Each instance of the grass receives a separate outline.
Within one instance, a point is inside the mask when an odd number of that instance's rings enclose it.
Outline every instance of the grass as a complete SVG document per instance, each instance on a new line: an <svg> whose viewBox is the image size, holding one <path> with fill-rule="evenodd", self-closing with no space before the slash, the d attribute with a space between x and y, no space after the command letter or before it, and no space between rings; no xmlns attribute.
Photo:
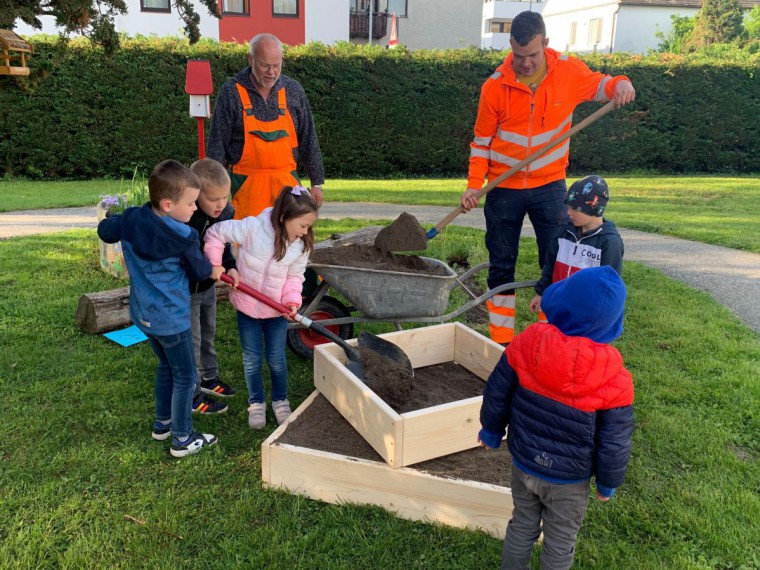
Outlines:
<svg viewBox="0 0 760 570"><path fill-rule="evenodd" d="M760 177L690 176L671 177L670 176L607 176L612 196L607 216L619 226L760 253L760 226L756 222L760 217ZM430 179L400 180L329 180L326 186L327 200L345 202L365 201L370 202L447 206L453 208L457 205L465 184L465 179ZM129 187L131 181L98 180L79 182L39 182L17 179L0 179L0 212L54 207L94 205L101 194L115 194Z"/></svg>
<svg viewBox="0 0 760 570"><path fill-rule="evenodd" d="M275 569L436 568L494 568L499 566L501 542L482 533L400 520L378 508L328 505L260 487L260 445L274 427L256 433L247 428L244 395L234 398L225 416L195 418L196 428L220 435L220 444L213 450L179 461L170 459L166 444L151 441L153 355L145 342L127 349L77 330L73 318L78 298L84 292L110 289L122 284L100 271L94 231L76 231L0 241L0 388L4 397L0 462L0 568L271 568ZM626 482L608 505L593 501L578 542L576 569L760 569L760 339L727 311L705 295L638 264L626 263L624 275L629 291L625 333L617 344L634 376L637 393L633 454ZM241 355L231 306L220 305L218 349L226 381L244 390ZM464 250L474 263L485 258L482 232L451 227L431 244L431 255L445 259ZM310 364L289 354L291 401L297 405L312 391ZM535 248L528 239L521 250L518 279L535 277ZM350 229L344 222L319 222L320 237ZM530 295L522 295L518 313L520 326L531 322L525 306Z"/></svg>

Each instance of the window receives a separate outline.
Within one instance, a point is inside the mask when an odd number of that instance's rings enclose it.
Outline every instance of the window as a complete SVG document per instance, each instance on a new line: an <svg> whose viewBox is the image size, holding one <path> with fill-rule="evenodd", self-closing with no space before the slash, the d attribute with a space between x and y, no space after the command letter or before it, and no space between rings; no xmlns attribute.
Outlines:
<svg viewBox="0 0 760 570"><path fill-rule="evenodd" d="M299 15L298 8L299 0L273 0L273 9L272 14L275 16L298 17Z"/></svg>
<svg viewBox="0 0 760 570"><path fill-rule="evenodd" d="M387 8L389 13L391 14L395 13L398 17L407 17L407 0L388 0Z"/></svg>
<svg viewBox="0 0 760 570"><path fill-rule="evenodd" d="M496 21L492 20L490 24L490 33L510 33L511 31L512 20L502 21Z"/></svg>
<svg viewBox="0 0 760 570"><path fill-rule="evenodd" d="M167 12L167 13L171 11L170 4L170 0L140 0L141 11L156 12Z"/></svg>
<svg viewBox="0 0 760 570"><path fill-rule="evenodd" d="M577 42L577 22L572 22L571 24L570 31L569 44L574 46Z"/></svg>
<svg viewBox="0 0 760 570"><path fill-rule="evenodd" d="M593 45L600 43L602 38L602 28L603 20L601 18L590 20L589 28L588 44Z"/></svg>
<svg viewBox="0 0 760 570"><path fill-rule="evenodd" d="M232 14L247 15L250 13L249 4L249 0L223 0L223 14Z"/></svg>

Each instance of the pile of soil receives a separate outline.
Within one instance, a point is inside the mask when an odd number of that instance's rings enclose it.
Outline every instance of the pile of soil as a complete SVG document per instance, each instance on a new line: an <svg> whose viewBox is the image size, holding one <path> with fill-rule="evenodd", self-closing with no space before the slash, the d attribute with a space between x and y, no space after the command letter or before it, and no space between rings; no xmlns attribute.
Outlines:
<svg viewBox="0 0 760 570"><path fill-rule="evenodd" d="M454 362L448 362L419 368L414 371L414 379L396 375L384 370L368 366L365 370L364 383L399 414L422 409L482 395L485 386L485 382L465 368Z"/></svg>
<svg viewBox="0 0 760 570"><path fill-rule="evenodd" d="M358 348L364 368L364 374L363 382L396 411L409 400L413 390L414 376L413 370L408 367L407 362L398 362L360 344Z"/></svg>
<svg viewBox="0 0 760 570"><path fill-rule="evenodd" d="M375 240L375 247L381 250L389 252L396 251L419 251L427 249L427 233L414 216L404 212L392 223L381 230L378 234Z"/></svg>
<svg viewBox="0 0 760 570"><path fill-rule="evenodd" d="M291 422L277 443L288 444L383 463L382 459L374 450L332 406L326 398L320 394L307 409ZM478 448L453 454L414 465L413 469L444 477L482 482L506 487L510 487L510 470L511 460L504 443L498 450L486 450Z"/></svg>
<svg viewBox="0 0 760 570"><path fill-rule="evenodd" d="M353 244L351 245L330 247L313 251L310 257L310 263L317 264L331 265L408 273L448 276L445 267L431 265L417 255L398 255L388 251L384 251L374 246Z"/></svg>

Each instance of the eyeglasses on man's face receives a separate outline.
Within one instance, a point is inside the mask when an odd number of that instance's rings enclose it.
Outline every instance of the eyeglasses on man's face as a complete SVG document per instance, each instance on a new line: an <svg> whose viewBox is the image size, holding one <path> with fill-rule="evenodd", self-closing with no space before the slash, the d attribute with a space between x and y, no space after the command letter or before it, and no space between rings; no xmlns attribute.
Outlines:
<svg viewBox="0 0 760 570"><path fill-rule="evenodd" d="M262 71L267 71L265 72L272 71L279 72L282 68L282 62L275 64L264 64L254 60L258 68Z"/></svg>

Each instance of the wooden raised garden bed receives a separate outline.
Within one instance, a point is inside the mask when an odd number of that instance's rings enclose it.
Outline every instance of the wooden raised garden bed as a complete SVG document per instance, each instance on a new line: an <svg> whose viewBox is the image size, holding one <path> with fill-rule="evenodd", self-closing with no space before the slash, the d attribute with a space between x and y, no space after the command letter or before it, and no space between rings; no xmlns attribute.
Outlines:
<svg viewBox="0 0 760 570"><path fill-rule="evenodd" d="M479 448L459 453L412 468L393 469L386 465L325 399L316 390L294 412L287 422L278 428L261 446L262 479L265 486L282 489L317 500L338 504L348 503L377 505L405 519L439 523L460 528L480 529L497 538L502 538L512 511L511 493L508 487L510 458L505 449L486 451ZM494 482L481 482L447 474L452 460ZM323 450L326 448L343 449L345 453Z"/></svg>
<svg viewBox="0 0 760 570"><path fill-rule="evenodd" d="M314 385L353 427L391 467L398 468L476 447L482 395L404 413L398 413L358 378L347 369L344 350L333 344L316 346L314 353ZM439 325L379 335L401 347L408 356L414 369L454 361L479 378L485 381L503 354L503 347L460 323L449 323Z"/></svg>

